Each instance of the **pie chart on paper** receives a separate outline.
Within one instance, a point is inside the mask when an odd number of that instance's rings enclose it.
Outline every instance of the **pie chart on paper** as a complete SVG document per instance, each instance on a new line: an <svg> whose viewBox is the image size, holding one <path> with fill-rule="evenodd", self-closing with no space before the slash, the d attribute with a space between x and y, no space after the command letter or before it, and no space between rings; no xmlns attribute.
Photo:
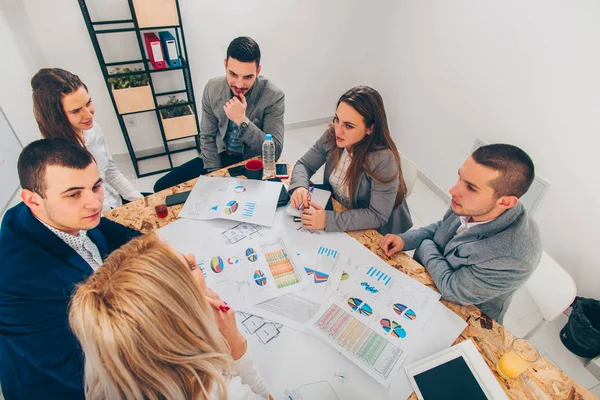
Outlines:
<svg viewBox="0 0 600 400"><path fill-rule="evenodd" d="M252 262L256 262L258 259L258 255L254 249L253 248L249 248L247 249L246 249L245 253L247 257L248 261Z"/></svg>
<svg viewBox="0 0 600 400"><path fill-rule="evenodd" d="M230 215L236 212L238 208L238 203L234 200L230 200L226 205L224 209L224 213L227 215Z"/></svg>
<svg viewBox="0 0 600 400"><path fill-rule="evenodd" d="M408 320L415 320L417 316L416 315L415 311L400 303L395 303L393 307L394 312Z"/></svg>
<svg viewBox="0 0 600 400"><path fill-rule="evenodd" d="M373 312L372 308L368 304L363 302L361 299L357 298L349 298L347 302L349 307L354 311L355 311L362 315L366 316L370 316Z"/></svg>
<svg viewBox="0 0 600 400"><path fill-rule="evenodd" d="M213 257L210 262L210 265L213 272L218 274L222 272L224 268L224 264L222 258L218 256L217 257Z"/></svg>
<svg viewBox="0 0 600 400"><path fill-rule="evenodd" d="M267 279L263 272L259 270L256 270L254 273L254 279L255 283L259 286L265 286L266 284Z"/></svg>
<svg viewBox="0 0 600 400"><path fill-rule="evenodd" d="M402 326L396 322L394 321L390 321L390 320L386 318L387 319L382 319L381 318L380 323L384 331L389 334L393 337L400 338L405 338L406 336L406 330L402 328Z"/></svg>

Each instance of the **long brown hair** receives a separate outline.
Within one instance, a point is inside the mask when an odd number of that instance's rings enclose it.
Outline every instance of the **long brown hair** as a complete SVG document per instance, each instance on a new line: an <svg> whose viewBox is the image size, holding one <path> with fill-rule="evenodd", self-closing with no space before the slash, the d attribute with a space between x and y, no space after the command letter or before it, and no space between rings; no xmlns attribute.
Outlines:
<svg viewBox="0 0 600 400"><path fill-rule="evenodd" d="M64 111L63 106L61 101L63 97L74 92L83 86L87 90L87 86L82 82L78 76L59 68L43 68L36 73L31 80L34 116L38 124L42 137L47 138L57 137L73 141L84 146L84 140L75 130L69 121Z"/></svg>
<svg viewBox="0 0 600 400"><path fill-rule="evenodd" d="M68 323L80 342L85 358L85 390L87 399L104 400L117 400L208 399L215 390L222 400L227 398L226 377L231 376L233 363L227 343L217 328L212 309L188 268L170 246L161 241L154 232L131 241L112 253L98 270L79 286L71 301Z"/></svg>
<svg viewBox="0 0 600 400"><path fill-rule="evenodd" d="M387 183L399 178L399 185L395 203L395 207L403 202L407 191L403 177L399 153L390 133L382 97L375 89L367 86L358 86L349 90L341 96L336 106L343 102L350 106L362 116L367 128L373 127L373 132L348 149L351 160L342 184L348 185L350 198L350 206L353 207L353 201L361 176L363 172L380 182ZM397 174L391 178L376 176L367 164L366 160L370 153L387 149L391 150L397 164ZM329 128L331 150L334 154L334 165L338 164L342 151L336 144L335 130L332 123Z"/></svg>

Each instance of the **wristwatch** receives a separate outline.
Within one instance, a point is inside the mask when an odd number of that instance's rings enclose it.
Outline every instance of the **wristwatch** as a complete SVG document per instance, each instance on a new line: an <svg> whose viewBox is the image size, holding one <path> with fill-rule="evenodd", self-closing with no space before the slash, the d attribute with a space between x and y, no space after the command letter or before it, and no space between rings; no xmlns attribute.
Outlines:
<svg viewBox="0 0 600 400"><path fill-rule="evenodd" d="M240 124L239 126L240 130L240 137L244 134L249 125L250 120L246 117Z"/></svg>

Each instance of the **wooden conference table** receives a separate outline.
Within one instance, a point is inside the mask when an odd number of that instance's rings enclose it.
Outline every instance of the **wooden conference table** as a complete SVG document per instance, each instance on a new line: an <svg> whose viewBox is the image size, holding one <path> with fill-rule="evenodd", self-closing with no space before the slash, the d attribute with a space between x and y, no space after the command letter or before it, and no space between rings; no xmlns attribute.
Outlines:
<svg viewBox="0 0 600 400"><path fill-rule="evenodd" d="M475 306L461 306L441 299L443 304L467 322L467 327L456 340L454 345L470 338L474 343L510 399L567 399L571 400L588 399L596 399L593 395L553 364L542 357L519 378L507 380L499 376L495 369L496 364L514 337L507 329L484 314ZM198 179L194 179L106 212L104 215L109 219L145 233L166 225L176 220L183 204L171 206L167 217L162 219L157 217L154 210L154 203L158 196L178 193L191 190ZM437 290L430 276L423 266L404 253L389 258L380 250L378 245L381 235L375 230L348 232L348 234L383 259L390 265L431 288ZM226 168L210 173L209 176L229 176ZM344 208L334 200L334 209L341 212ZM416 399L414 392L409 399Z"/></svg>

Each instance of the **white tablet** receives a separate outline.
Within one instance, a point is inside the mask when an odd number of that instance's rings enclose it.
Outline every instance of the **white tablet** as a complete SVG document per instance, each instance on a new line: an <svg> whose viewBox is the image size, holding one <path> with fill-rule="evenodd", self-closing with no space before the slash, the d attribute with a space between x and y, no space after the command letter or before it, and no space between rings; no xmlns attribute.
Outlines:
<svg viewBox="0 0 600 400"><path fill-rule="evenodd" d="M457 399L484 400L509 399L489 368L472 341L468 340L405 367L408 376L417 396L421 400L435 400L439 399L450 400Z"/></svg>

